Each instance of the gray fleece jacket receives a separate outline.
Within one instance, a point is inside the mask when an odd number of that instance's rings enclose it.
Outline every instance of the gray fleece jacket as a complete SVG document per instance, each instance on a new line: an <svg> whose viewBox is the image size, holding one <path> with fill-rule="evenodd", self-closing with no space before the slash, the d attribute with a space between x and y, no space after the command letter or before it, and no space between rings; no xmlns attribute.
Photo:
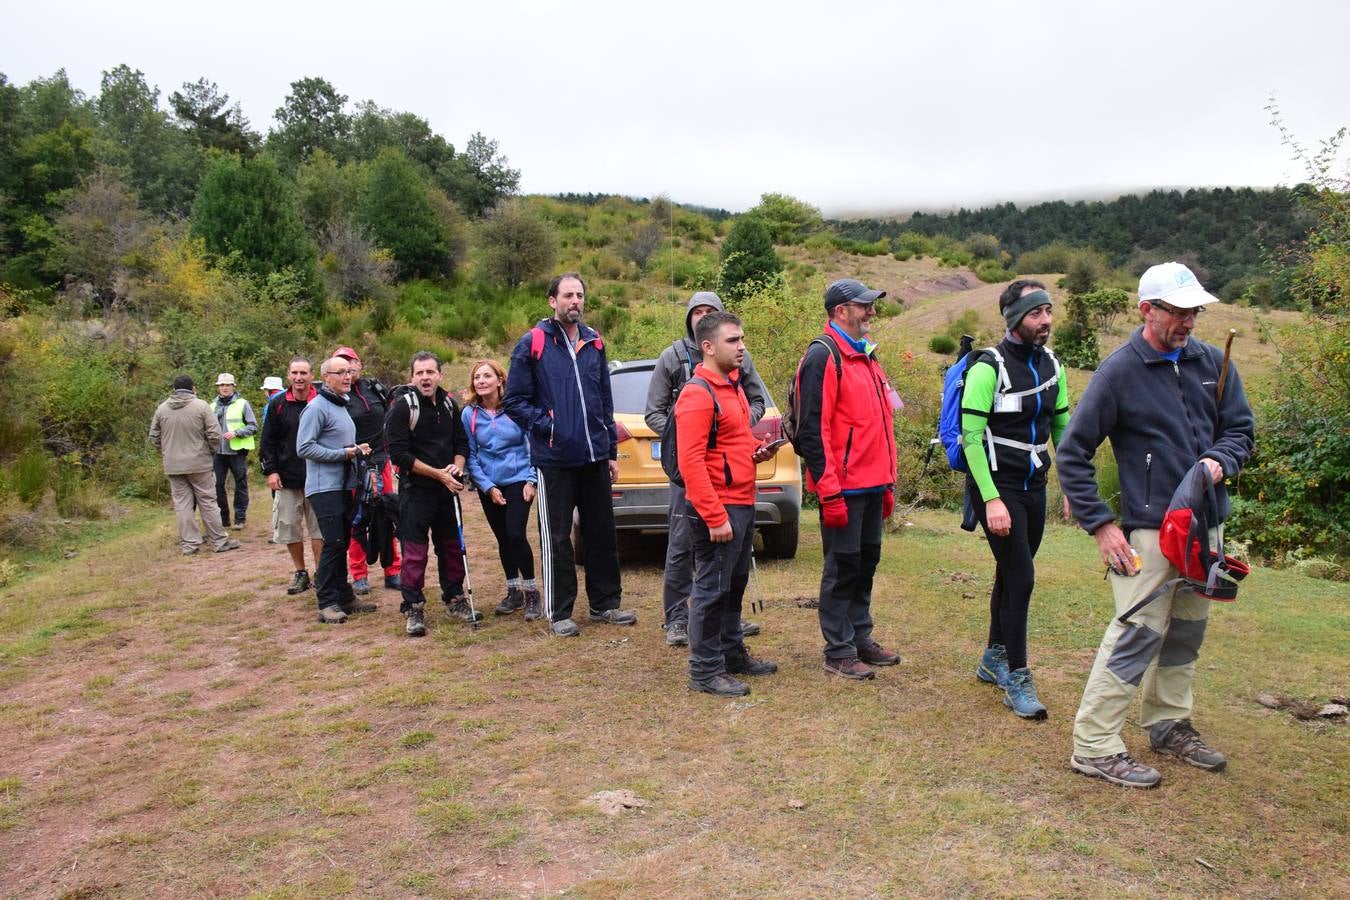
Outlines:
<svg viewBox="0 0 1350 900"><path fill-rule="evenodd" d="M694 367L702 361L702 352L694 338L690 320L693 310L699 306L711 306L720 311L726 311L718 295L712 292L697 292L688 301L685 320L686 330L684 338L665 348L658 358L650 380L644 421L659 436L663 434L680 389L689 378ZM743 358L740 380L750 407L750 422L753 427L763 416L768 403L766 389L747 350Z"/></svg>
<svg viewBox="0 0 1350 900"><path fill-rule="evenodd" d="M1110 440L1118 468L1121 488L1121 528L1127 531L1134 528L1159 528L1172 496L1184 475L1204 456L1219 461L1226 478L1238 474L1254 450L1254 419L1235 366L1230 362L1221 406L1215 397L1223 351L1192 337L1183 348L1176 364L1163 357L1143 338L1142 325L1124 345L1111 354L1091 378L1055 451L1060 482L1079 524L1091 534L1116 516L1099 494L1092 458L1103 440ZM1222 483L1216 486L1222 519L1231 508Z"/></svg>
<svg viewBox="0 0 1350 900"><path fill-rule="evenodd" d="M304 493L306 497L325 492L356 489L355 469L348 460L346 448L355 446L355 425L346 407L347 399L334 393L325 386L318 389L318 396L306 406L300 418L297 435L297 454L306 461L306 476Z"/></svg>

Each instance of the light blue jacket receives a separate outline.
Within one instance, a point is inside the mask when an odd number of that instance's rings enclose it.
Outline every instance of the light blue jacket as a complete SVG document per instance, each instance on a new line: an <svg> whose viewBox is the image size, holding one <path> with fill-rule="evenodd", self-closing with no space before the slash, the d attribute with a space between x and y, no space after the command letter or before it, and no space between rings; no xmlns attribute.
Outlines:
<svg viewBox="0 0 1350 900"><path fill-rule="evenodd" d="M297 435L297 454L306 461L305 497L325 492L356 489L355 472L347 457L346 448L355 445L355 425L345 405L345 398L338 398L341 402L334 402L335 394L324 387L319 389L318 396L306 406L300 417Z"/></svg>
<svg viewBox="0 0 1350 900"><path fill-rule="evenodd" d="M461 417L465 432L468 436L470 451L467 464L473 479L479 490L485 493L495 486L527 481L533 484L536 480L526 436L515 422L501 411L494 412L475 406L467 406L462 410Z"/></svg>

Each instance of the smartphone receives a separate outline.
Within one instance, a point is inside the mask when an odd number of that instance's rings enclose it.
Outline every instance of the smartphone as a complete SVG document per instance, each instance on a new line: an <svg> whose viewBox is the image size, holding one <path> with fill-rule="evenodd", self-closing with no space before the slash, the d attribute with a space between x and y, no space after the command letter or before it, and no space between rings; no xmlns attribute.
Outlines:
<svg viewBox="0 0 1350 900"><path fill-rule="evenodd" d="M780 438L770 442L762 448L769 451L776 451L783 446L788 443L788 438L784 437L780 437Z"/></svg>

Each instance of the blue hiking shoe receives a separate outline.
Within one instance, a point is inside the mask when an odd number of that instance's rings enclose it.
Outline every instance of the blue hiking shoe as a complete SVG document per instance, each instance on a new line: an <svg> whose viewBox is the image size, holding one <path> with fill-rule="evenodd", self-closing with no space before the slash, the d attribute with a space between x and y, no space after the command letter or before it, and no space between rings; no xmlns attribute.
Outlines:
<svg viewBox="0 0 1350 900"><path fill-rule="evenodd" d="M1005 689L1004 704L1020 717L1030 719L1045 719L1048 715L1046 707L1039 701L1029 668L1020 668L1009 673L1009 681Z"/></svg>
<svg viewBox="0 0 1350 900"><path fill-rule="evenodd" d="M371 591L368 577L354 580L352 587L355 594L362 595L368 595Z"/></svg>
<svg viewBox="0 0 1350 900"><path fill-rule="evenodd" d="M1006 649L1001 645L995 645L985 649L976 671L977 678L981 681L1001 687L1006 687L1008 683L1009 669Z"/></svg>

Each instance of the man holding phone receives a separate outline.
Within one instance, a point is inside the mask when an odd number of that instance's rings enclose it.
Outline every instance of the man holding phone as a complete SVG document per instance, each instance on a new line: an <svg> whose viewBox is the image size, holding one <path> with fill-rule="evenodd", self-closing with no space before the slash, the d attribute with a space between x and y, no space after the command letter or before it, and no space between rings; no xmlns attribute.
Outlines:
<svg viewBox="0 0 1350 900"><path fill-rule="evenodd" d="M658 435L663 435L681 388L693 375L695 369L703 359L703 352L695 338L695 330L699 321L708 314L725 310L717 293L702 291L692 295L687 304L685 335L664 349L658 358L649 383L645 422ZM668 540L663 585L664 627L668 646L688 645L689 600L692 588L693 556L690 524L684 513L686 502L685 488L672 483L670 487ZM751 428L763 417L767 403L767 391L754 366L749 353L742 348L738 378L749 407ZM758 633L759 627L750 622L740 622L743 632L749 635Z"/></svg>

